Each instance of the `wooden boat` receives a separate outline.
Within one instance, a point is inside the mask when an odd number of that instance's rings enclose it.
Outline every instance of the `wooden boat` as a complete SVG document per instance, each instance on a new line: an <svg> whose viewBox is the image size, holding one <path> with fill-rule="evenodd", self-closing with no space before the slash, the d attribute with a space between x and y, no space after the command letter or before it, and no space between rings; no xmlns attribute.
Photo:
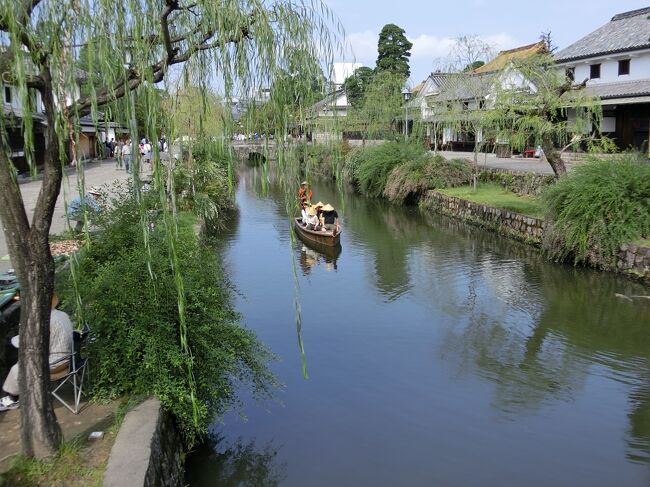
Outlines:
<svg viewBox="0 0 650 487"><path fill-rule="evenodd" d="M328 247L335 247L340 244L340 237L341 231L334 235L332 232L315 231L309 230L301 225L301 218L294 218L294 227L299 238L305 243Z"/></svg>

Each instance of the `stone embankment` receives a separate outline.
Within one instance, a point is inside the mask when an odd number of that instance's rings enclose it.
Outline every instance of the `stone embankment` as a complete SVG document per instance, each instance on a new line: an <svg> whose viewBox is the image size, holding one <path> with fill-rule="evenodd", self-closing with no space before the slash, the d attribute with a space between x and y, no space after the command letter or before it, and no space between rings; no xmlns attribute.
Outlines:
<svg viewBox="0 0 650 487"><path fill-rule="evenodd" d="M171 416L163 411L160 402L152 397L129 412L125 417L113 447L104 476L103 483L104 487L182 487L184 483L183 444L179 433Z"/></svg>
<svg viewBox="0 0 650 487"><path fill-rule="evenodd" d="M531 244L539 246L543 238L545 225L544 220L462 199L453 197L434 191L427 191L420 204L423 209L433 211L480 226L506 236ZM616 264L616 271L650 285L650 248L639 245L623 244L619 251Z"/></svg>
<svg viewBox="0 0 650 487"><path fill-rule="evenodd" d="M511 211L497 208L446 195L435 191L428 191L420 204L426 209L469 222L525 242L537 245L541 244L543 234L544 220L534 218Z"/></svg>

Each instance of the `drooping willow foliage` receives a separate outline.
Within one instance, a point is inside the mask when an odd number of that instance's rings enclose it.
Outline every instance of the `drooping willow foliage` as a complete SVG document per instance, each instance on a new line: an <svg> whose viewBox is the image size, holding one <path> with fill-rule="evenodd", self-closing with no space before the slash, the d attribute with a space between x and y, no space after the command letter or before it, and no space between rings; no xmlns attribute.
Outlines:
<svg viewBox="0 0 650 487"><path fill-rule="evenodd" d="M166 227L169 263L174 273L178 299L179 341L186 357L187 383L192 392L196 422L198 400L194 395L193 357L187 342L186 307L184 286L176 242L178 238L176 193L172 173L161 161L156 142L163 134L170 144L185 137L227 141L233 130L225 115L222 133L209 133L205 94L209 88L222 94L225 106L234 98L255 99L258 93L269 90L273 93L267 103L276 141L282 141L291 127L299 124L311 99L305 94L322 75L321 66L330 64L335 51L340 49L341 29L329 9L318 0L122 0L0 0L0 70L3 84L13 87L23 107L1 121L2 150L10 160L9 132L19 132L24 140L23 153L33 174L38 170L36 135L44 129L49 143L58 145L57 162L61 168L68 163L78 165L77 190L82 196L86 191L82 160L81 120L88 116L98 131L107 128L111 122L127 128L132 147L134 190L139 199L141 189L137 142L144 137L153 142L152 186L159 199ZM179 80L198 89L196 112L198 134L187 134L184 126L179 126L166 116L160 90L171 91ZM283 162L280 143L280 171L286 174L287 204L295 199L289 188L296 187L297 177ZM140 223L145 248L149 243L150 215L142 203ZM156 274L149 265L148 285L156 286ZM83 320L83 303L77 298L78 319Z"/></svg>

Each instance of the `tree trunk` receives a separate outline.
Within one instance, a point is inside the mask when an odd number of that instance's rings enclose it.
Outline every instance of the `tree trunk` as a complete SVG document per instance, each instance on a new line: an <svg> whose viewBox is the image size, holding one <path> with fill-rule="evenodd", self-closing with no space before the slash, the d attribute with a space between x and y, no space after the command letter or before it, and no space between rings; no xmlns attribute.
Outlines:
<svg viewBox="0 0 650 487"><path fill-rule="evenodd" d="M559 151L555 147L550 138L544 138L542 141L542 148L545 156L548 162L552 168L554 172L556 179L558 179L566 174L566 167Z"/></svg>
<svg viewBox="0 0 650 487"><path fill-rule="evenodd" d="M41 92L48 121L48 131L44 175L33 216L31 226L28 220L21 193L10 162L6 155L5 147L0 147L0 184L3 189L0 193L0 215L11 259L21 286L20 344L19 351L19 376L21 423L21 445L23 454L29 457L43 458L54 454L61 443L62 435L53 410L49 376L49 329L50 303L54 281L54 265L49 246L49 233L55 205L61 187L62 171L59 161L59 144L55 129L55 108L53 100L51 79L47 71L46 75L47 85Z"/></svg>

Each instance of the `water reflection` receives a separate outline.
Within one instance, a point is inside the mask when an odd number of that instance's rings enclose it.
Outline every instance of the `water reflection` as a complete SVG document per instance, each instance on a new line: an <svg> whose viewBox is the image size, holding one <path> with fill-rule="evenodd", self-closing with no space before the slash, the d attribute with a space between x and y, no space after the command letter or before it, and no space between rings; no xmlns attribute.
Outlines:
<svg viewBox="0 0 650 487"><path fill-rule="evenodd" d="M229 444L222 436L216 434L210 436L205 443L187 457L185 482L194 487L272 487L280 485L286 477L286 464L277 460L278 451L271 442L259 448L253 440L245 442L240 439Z"/></svg>
<svg viewBox="0 0 650 487"><path fill-rule="evenodd" d="M304 276L311 275L312 269L322 264L326 272L334 272L338 271L337 262L342 250L340 245L333 247L318 247L313 244L309 246L303 243L299 243L298 262Z"/></svg>

